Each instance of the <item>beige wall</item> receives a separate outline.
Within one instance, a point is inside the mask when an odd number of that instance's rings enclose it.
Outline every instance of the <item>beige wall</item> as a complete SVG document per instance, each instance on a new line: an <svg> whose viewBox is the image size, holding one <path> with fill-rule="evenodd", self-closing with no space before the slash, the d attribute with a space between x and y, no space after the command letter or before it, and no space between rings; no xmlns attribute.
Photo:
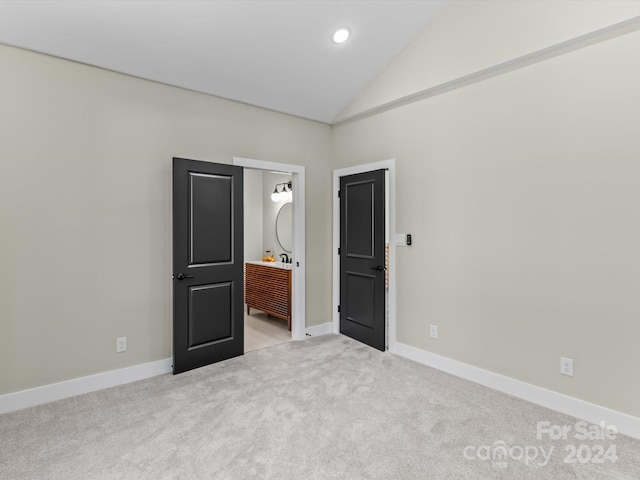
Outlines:
<svg viewBox="0 0 640 480"><path fill-rule="evenodd" d="M244 256L245 260L261 259L263 248L263 172L260 170L244 169Z"/></svg>
<svg viewBox="0 0 640 480"><path fill-rule="evenodd" d="M329 167L330 127L318 123L0 45L0 229L0 394L165 358L171 356L171 157L178 156L230 164L233 156L305 165L307 176L307 259L307 326L316 325L330 320L330 197L331 177ZM128 336L128 352L115 354L115 337Z"/></svg>
<svg viewBox="0 0 640 480"><path fill-rule="evenodd" d="M640 177L640 88L640 32L633 32L450 92L333 129L333 168L393 158L397 160L397 231L414 234L413 246L397 250L397 341L633 415L640 416L640 384L637 380L640 330L640 189L637 182ZM402 81L413 78L410 64L388 69L355 104L373 106L389 100L387 82L396 81L393 92L403 92ZM440 17L429 38L444 49L449 31L468 20L466 12L455 4ZM532 37L531 30L545 31L548 22L570 27L583 21L550 14L501 40L513 44ZM443 71L459 59L444 56L431 64L420 58L421 47L428 58L432 50L419 39L404 55L413 55L416 76L426 67ZM485 8L472 7L476 22L497 21L499 2L476 2ZM574 358L574 378L559 375L559 356ZM439 325L439 340L429 339L429 324ZM511 18L505 12L501 19L509 31Z"/></svg>

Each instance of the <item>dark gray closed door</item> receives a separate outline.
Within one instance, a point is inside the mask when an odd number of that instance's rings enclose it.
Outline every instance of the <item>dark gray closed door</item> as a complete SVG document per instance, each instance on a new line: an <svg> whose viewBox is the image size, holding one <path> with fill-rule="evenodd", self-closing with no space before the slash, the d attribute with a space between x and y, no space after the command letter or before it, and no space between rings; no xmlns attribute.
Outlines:
<svg viewBox="0 0 640 480"><path fill-rule="evenodd" d="M355 339L380 350L385 351L385 170L371 172L341 177L340 188L340 332Z"/></svg>
<svg viewBox="0 0 640 480"><path fill-rule="evenodd" d="M173 327L173 374L179 373L243 354L244 350L243 277L243 169L236 166L173 158L173 263L174 306Z"/></svg>

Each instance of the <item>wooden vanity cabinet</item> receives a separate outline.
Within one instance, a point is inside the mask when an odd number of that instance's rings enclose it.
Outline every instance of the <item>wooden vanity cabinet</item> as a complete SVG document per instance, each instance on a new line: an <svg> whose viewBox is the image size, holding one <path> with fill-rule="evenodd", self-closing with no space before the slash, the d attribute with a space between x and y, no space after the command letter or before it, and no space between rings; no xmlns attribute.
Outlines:
<svg viewBox="0 0 640 480"><path fill-rule="evenodd" d="M287 320L289 330L291 330L291 270L257 264L245 263L245 301L247 305L247 314L250 314L250 309L254 308L279 318Z"/></svg>

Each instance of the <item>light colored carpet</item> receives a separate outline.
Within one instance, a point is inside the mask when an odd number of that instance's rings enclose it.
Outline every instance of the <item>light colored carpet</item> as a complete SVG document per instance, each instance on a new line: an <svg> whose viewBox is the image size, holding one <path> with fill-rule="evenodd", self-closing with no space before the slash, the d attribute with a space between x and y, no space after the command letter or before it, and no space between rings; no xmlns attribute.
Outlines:
<svg viewBox="0 0 640 480"><path fill-rule="evenodd" d="M292 340L287 321L274 317L268 315L254 309L248 316L245 306L244 323L244 349L245 353L251 351L284 343Z"/></svg>
<svg viewBox="0 0 640 480"><path fill-rule="evenodd" d="M536 421L546 421L560 425L574 425L576 420L387 353L382 353L342 336L330 335L253 351L244 356L176 376L166 375L0 416L0 478L5 479L235 479L388 479L640 479L640 442L619 435L614 441L584 443L616 444L618 459L616 463L565 464L565 441L536 440ZM487 460L465 459L466 446L491 446L502 440L509 447L556 447L550 463L543 467L509 458L504 465Z"/></svg>

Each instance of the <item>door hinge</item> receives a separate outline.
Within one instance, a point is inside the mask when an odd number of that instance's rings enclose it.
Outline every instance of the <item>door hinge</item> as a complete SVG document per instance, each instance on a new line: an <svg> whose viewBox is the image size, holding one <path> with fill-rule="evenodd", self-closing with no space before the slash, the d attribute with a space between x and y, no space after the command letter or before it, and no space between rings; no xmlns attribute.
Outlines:
<svg viewBox="0 0 640 480"><path fill-rule="evenodd" d="M340 305L339 304L337 308L339 313L340 313L341 309Z"/></svg>
<svg viewBox="0 0 640 480"><path fill-rule="evenodd" d="M338 248L338 255L341 255L341 250L342 249Z"/></svg>
<svg viewBox="0 0 640 480"><path fill-rule="evenodd" d="M338 194L339 199L341 196L341 192L339 189Z"/></svg>

